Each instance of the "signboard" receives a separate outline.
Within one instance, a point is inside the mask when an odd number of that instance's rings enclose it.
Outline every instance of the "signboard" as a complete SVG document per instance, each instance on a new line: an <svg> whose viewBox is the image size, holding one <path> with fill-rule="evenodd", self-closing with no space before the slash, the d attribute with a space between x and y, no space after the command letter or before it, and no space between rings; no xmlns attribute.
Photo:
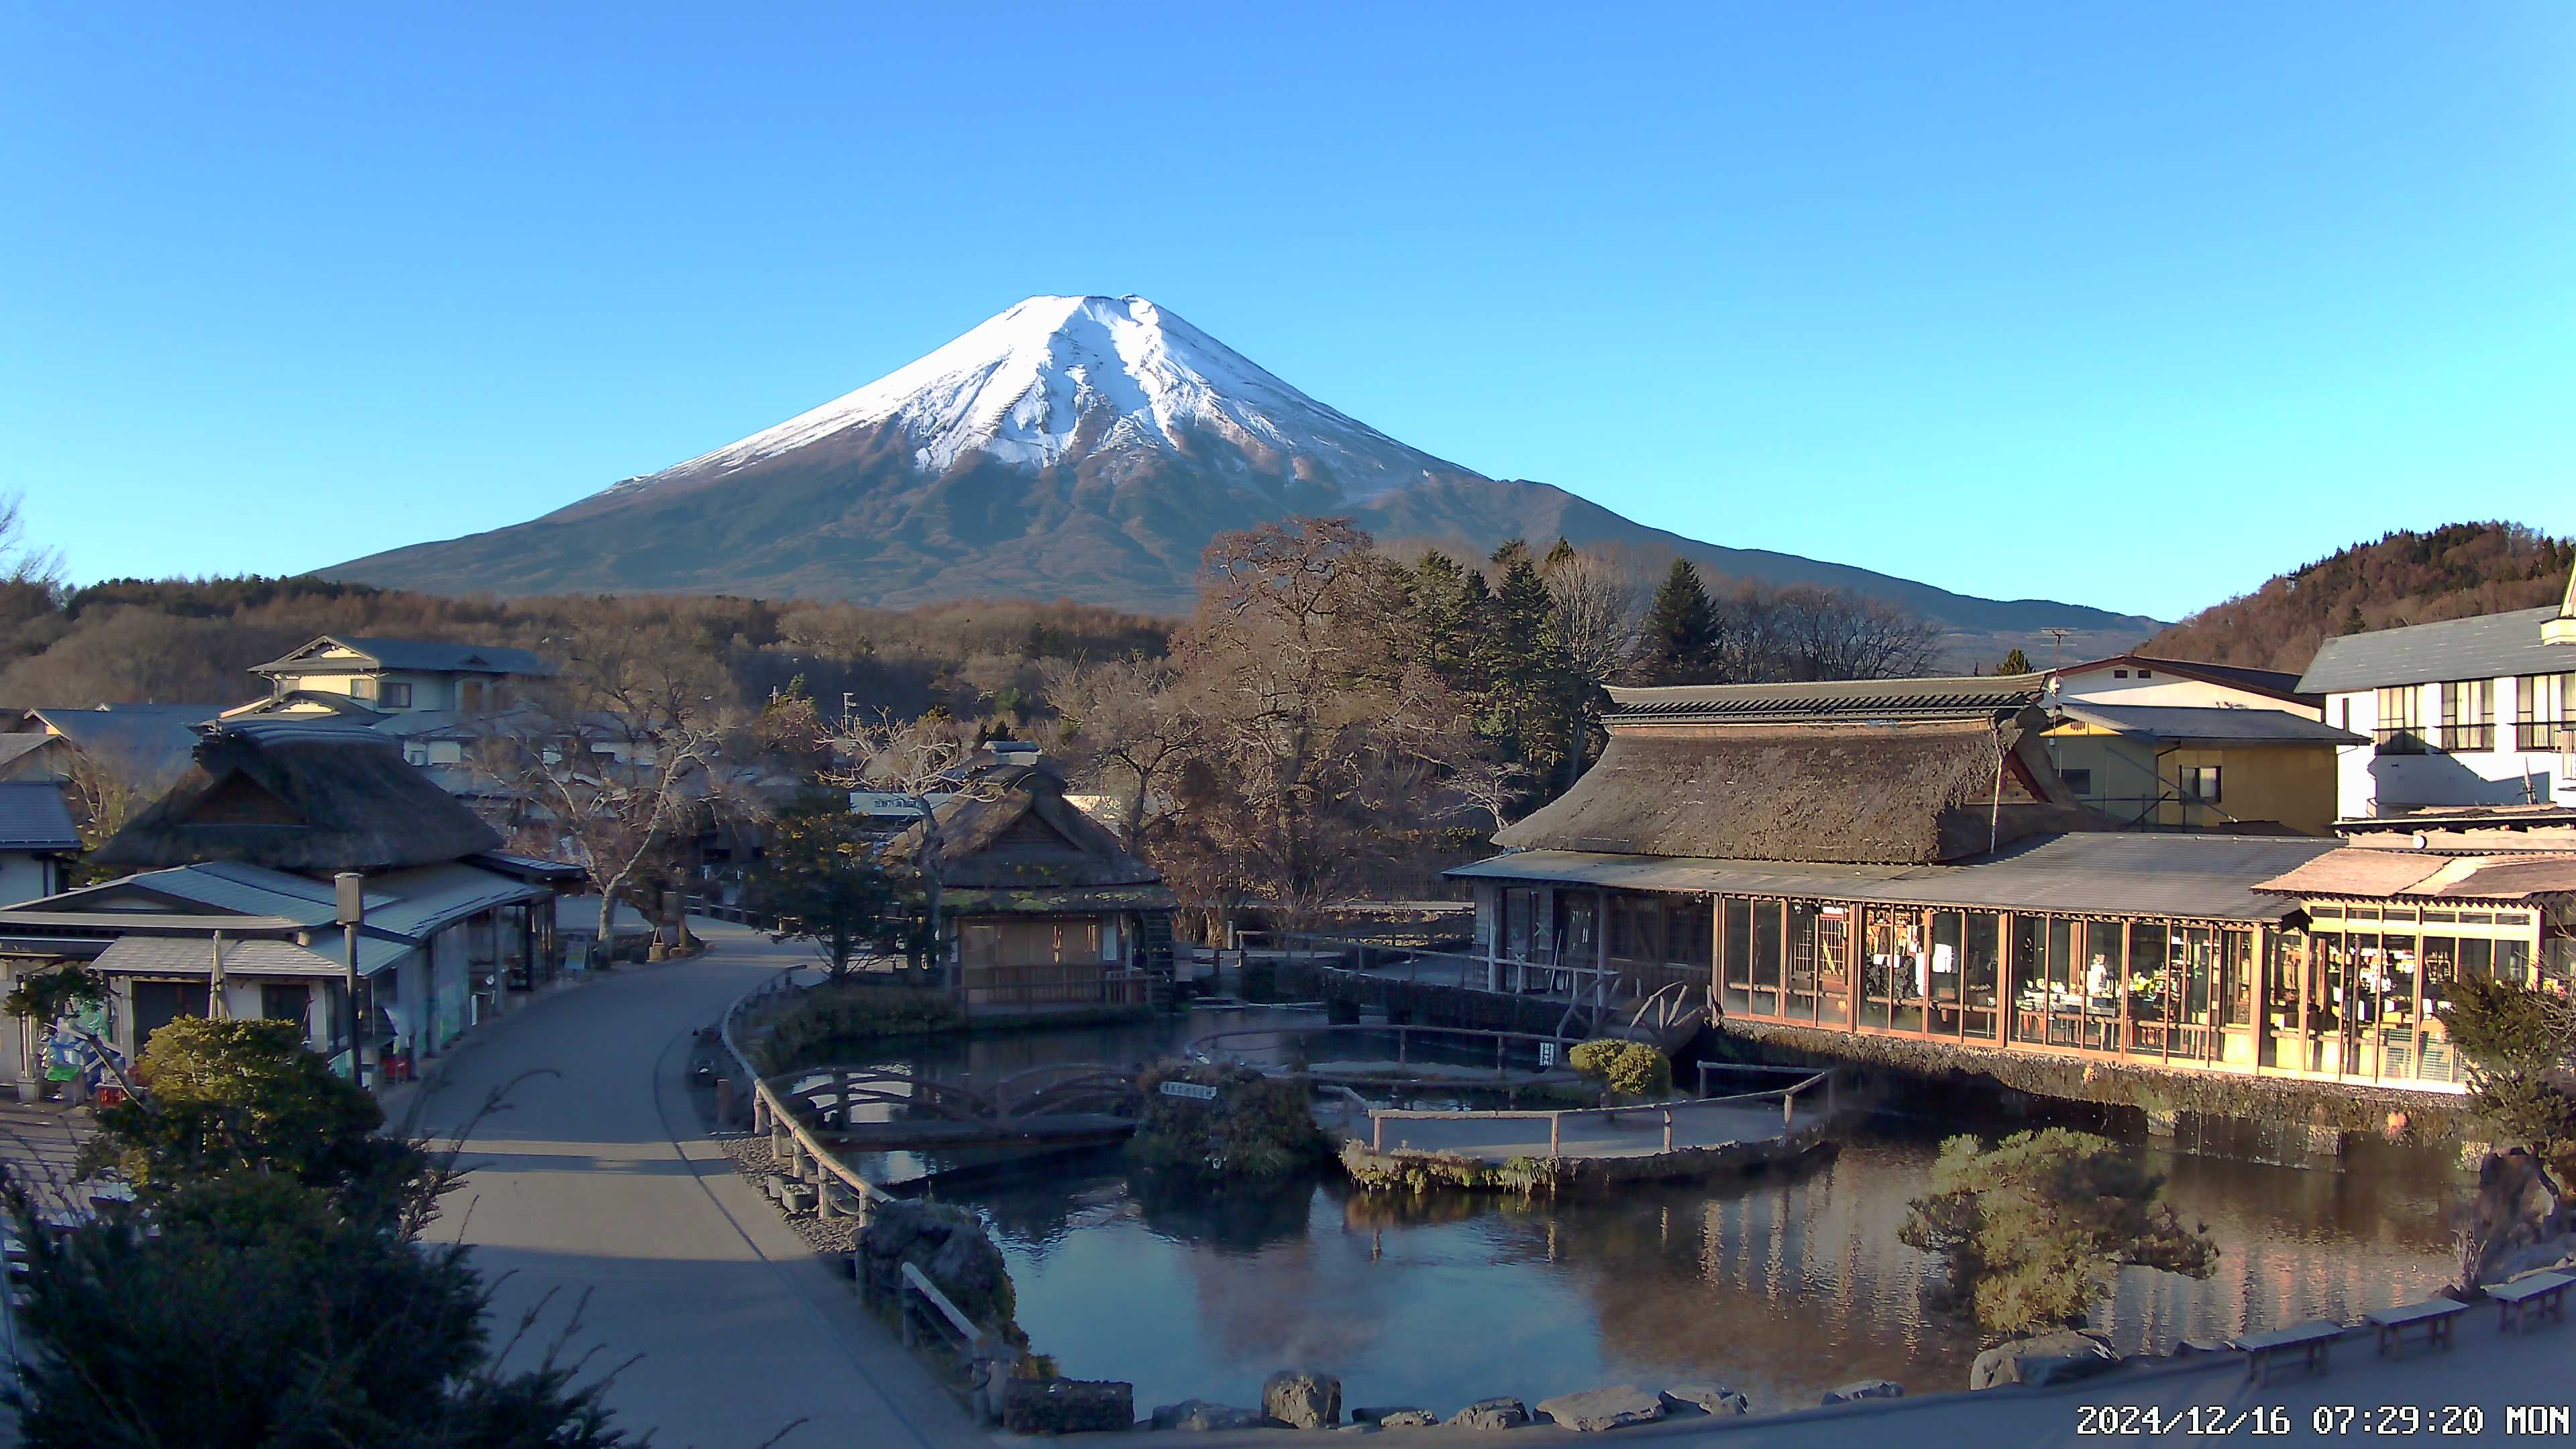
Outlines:
<svg viewBox="0 0 2576 1449"><path fill-rule="evenodd" d="M1552 1068L1556 1065L1558 1044L1553 1040L1541 1042L1538 1047L1539 1062L1542 1069Z"/></svg>
<svg viewBox="0 0 2576 1449"><path fill-rule="evenodd" d="M1173 1080L1167 1080L1160 1084L1160 1093L1167 1096L1207 1101L1215 1101L1219 1091L1214 1087Z"/></svg>

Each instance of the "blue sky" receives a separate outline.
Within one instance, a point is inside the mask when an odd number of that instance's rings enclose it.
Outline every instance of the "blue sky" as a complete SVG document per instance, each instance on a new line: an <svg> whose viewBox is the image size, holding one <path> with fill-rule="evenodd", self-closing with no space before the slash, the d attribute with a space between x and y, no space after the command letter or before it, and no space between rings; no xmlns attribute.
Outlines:
<svg viewBox="0 0 2576 1449"><path fill-rule="evenodd" d="M2576 533L2576 6L2491 4L1426 6L151 7L11 5L0 34L0 478L78 577L289 571L519 520L730 441L862 384L1033 292L1141 292L1314 395L1414 445L1491 474L1553 481L1642 520L1701 538L1852 562L1982 595L2054 597L2172 617L2384 528L2499 515Z"/></svg>

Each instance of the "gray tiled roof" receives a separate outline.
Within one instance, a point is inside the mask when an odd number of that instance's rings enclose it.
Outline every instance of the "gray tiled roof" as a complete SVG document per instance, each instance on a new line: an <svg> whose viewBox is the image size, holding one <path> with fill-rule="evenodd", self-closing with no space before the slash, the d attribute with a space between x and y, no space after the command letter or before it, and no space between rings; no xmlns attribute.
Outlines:
<svg viewBox="0 0 2576 1449"><path fill-rule="evenodd" d="M56 851L77 849L81 842L59 787L50 781L0 782L0 850Z"/></svg>
<svg viewBox="0 0 2576 1449"><path fill-rule="evenodd" d="M2342 636L2325 641L2299 682L2302 692L2351 692L2383 686L2481 679L2576 670L2576 646L2543 644L2540 626L2561 613L2554 605L2537 608Z"/></svg>
<svg viewBox="0 0 2576 1449"><path fill-rule="evenodd" d="M137 772L145 777L145 783L165 783L187 767L199 737L195 727L234 706L221 704L114 704L88 708L42 707L30 712L75 748L111 768Z"/></svg>
<svg viewBox="0 0 2576 1449"><path fill-rule="evenodd" d="M301 657L320 644L336 644L372 659L382 669L434 672L470 672L545 677L558 672L551 661L531 651L499 646L458 644L440 641L351 636L323 636L276 660L252 667L252 673L296 673L310 668L314 662Z"/></svg>
<svg viewBox="0 0 2576 1449"><path fill-rule="evenodd" d="M2061 716L2131 734L2178 742L2204 741L2226 743L2325 743L2348 746L2367 742L2367 737L2284 710L2212 707L2117 705L2085 701L2068 701L2056 709Z"/></svg>

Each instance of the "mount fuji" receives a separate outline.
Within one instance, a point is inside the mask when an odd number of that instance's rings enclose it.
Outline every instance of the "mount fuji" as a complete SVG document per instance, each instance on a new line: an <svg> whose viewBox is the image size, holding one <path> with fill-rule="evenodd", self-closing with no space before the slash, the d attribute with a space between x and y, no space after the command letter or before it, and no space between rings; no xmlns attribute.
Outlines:
<svg viewBox="0 0 2576 1449"><path fill-rule="evenodd" d="M1216 533L1295 515L1347 515L1384 541L1428 541L1476 556L1513 537L1681 554L1718 576L1842 587L1908 604L1952 631L1952 653L1975 658L1988 642L2059 626L2105 648L2124 648L2158 627L2153 620L2049 601L1979 599L1864 570L1778 553L1717 547L1639 524L1549 484L1490 478L1415 449L1306 395L1181 318L1141 297L1036 297L1025 300L894 373L773 427L655 474L627 479L526 524L379 553L320 571L328 577L442 593L689 592L838 599L894 607L971 597L1056 597L1156 612L1186 611L1200 552Z"/></svg>

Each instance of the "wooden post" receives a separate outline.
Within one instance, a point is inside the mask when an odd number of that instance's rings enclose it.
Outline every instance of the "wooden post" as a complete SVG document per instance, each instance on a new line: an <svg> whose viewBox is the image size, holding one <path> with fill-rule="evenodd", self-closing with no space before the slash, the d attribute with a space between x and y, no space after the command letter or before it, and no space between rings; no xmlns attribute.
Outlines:
<svg viewBox="0 0 2576 1449"><path fill-rule="evenodd" d="M1798 1089L1793 1088L1783 1095L1783 1121L1782 1132L1785 1138L1793 1128L1794 1100Z"/></svg>
<svg viewBox="0 0 2576 1449"><path fill-rule="evenodd" d="M1559 1156L1560 1147L1562 1114L1552 1112L1549 1116L1549 1155L1552 1160Z"/></svg>
<svg viewBox="0 0 2576 1449"><path fill-rule="evenodd" d="M1831 1124L1836 1112L1836 1101L1835 1096L1837 1076L1829 1070L1824 1087L1825 1098L1824 1117L1827 1124Z"/></svg>
<svg viewBox="0 0 2576 1449"><path fill-rule="evenodd" d="M1372 1150L1383 1152L1383 1117L1373 1111L1370 1115L1372 1126Z"/></svg>
<svg viewBox="0 0 2576 1449"><path fill-rule="evenodd" d="M1673 1121L1671 1109L1667 1108L1661 1112L1662 1126L1662 1150L1668 1153L1673 1150Z"/></svg>

